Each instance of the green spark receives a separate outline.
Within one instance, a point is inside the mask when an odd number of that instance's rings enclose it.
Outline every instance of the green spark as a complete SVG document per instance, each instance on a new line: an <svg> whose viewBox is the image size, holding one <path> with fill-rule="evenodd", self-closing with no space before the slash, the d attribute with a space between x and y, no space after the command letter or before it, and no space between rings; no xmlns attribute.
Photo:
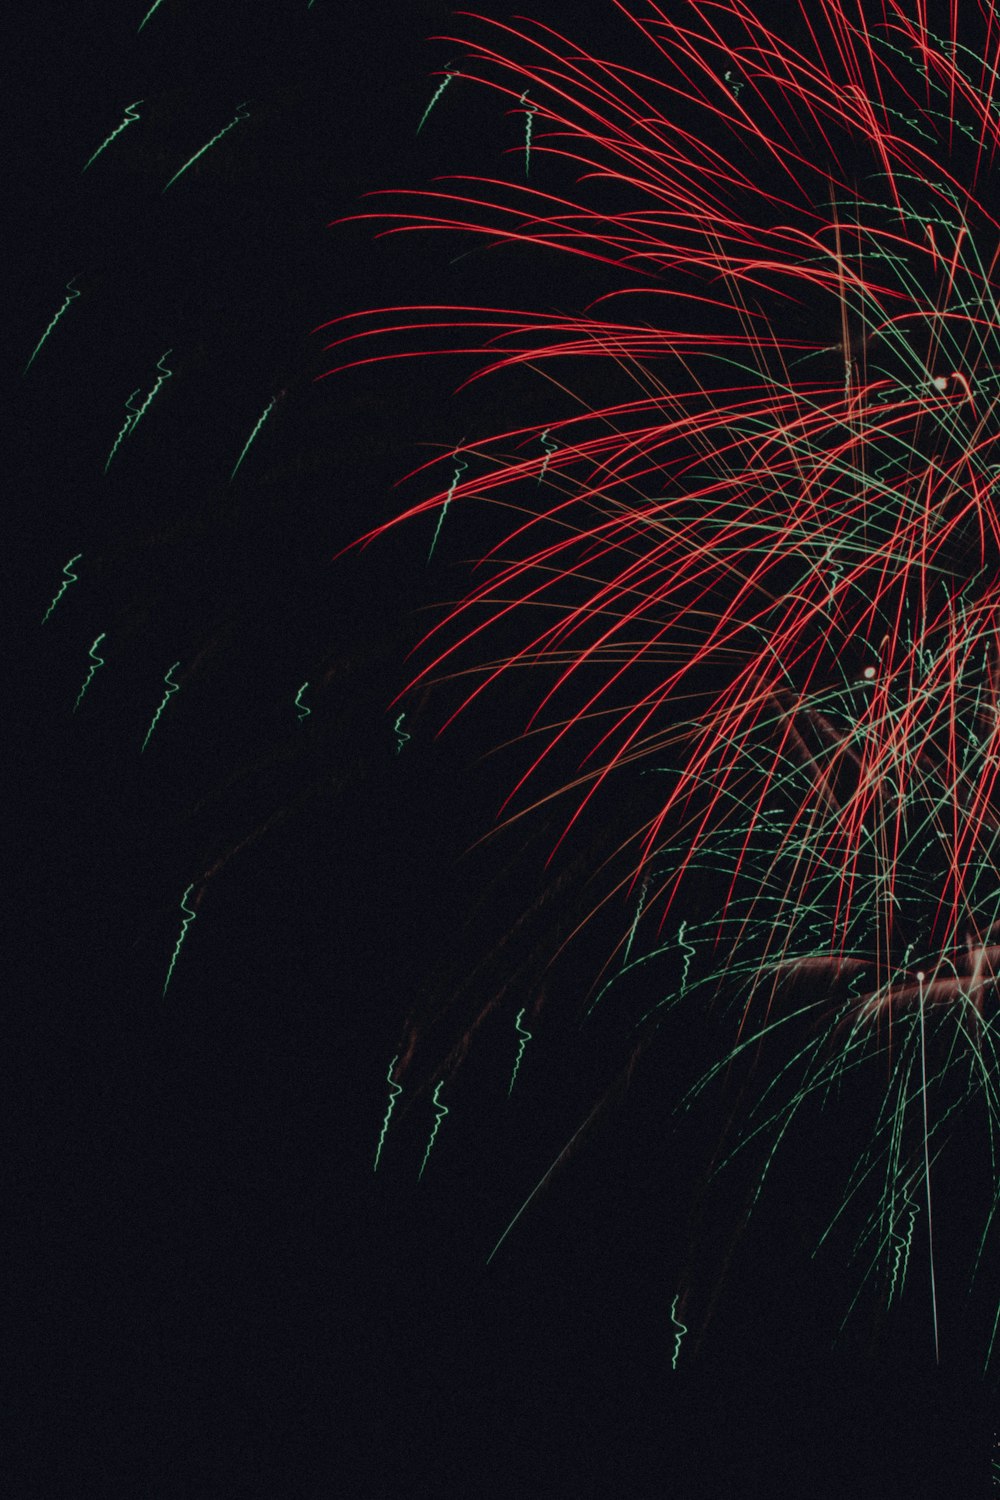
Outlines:
<svg viewBox="0 0 1000 1500"><path fill-rule="evenodd" d="M79 291L72 288L76 279L75 275L67 285L66 289L69 294L55 314L34 349L22 373L26 374L37 355L60 319L74 299L82 295Z"/></svg>
<svg viewBox="0 0 1000 1500"><path fill-rule="evenodd" d="M544 477L551 457L554 452L558 450L560 445L554 440L549 437L549 430L547 427L541 434L539 440L545 450L545 456L539 473L537 482L540 484Z"/></svg>
<svg viewBox="0 0 1000 1500"><path fill-rule="evenodd" d="M42 624L46 622L71 582L78 581L78 576L71 571L74 563L80 559L83 554L77 554L66 563L63 568L64 580L42 619Z"/></svg>
<svg viewBox="0 0 1000 1500"><path fill-rule="evenodd" d="M107 632L102 632L94 641L89 649L89 654L93 663L81 688L74 705L74 713L77 709L98 668L104 664L104 660L96 655L96 648L105 637Z"/></svg>
<svg viewBox="0 0 1000 1500"><path fill-rule="evenodd" d="M621 967L623 971L627 966L636 931L645 903L649 881L648 875L643 883L632 924L631 925L622 960Z"/></svg>
<svg viewBox="0 0 1000 1500"><path fill-rule="evenodd" d="M160 374L143 403L137 412L131 425L130 432L133 432L159 390L168 378L171 378L172 372L164 366L163 362L173 349L168 348L158 361L156 367Z"/></svg>
<svg viewBox="0 0 1000 1500"><path fill-rule="evenodd" d="M452 456L456 461L456 468L452 482L442 506L432 540L427 559L429 563L433 555L443 523L461 475L468 466L468 462L460 458L460 450L456 450Z"/></svg>
<svg viewBox="0 0 1000 1500"><path fill-rule="evenodd" d="M674 1352L672 1359L672 1370L676 1370L678 1360L683 1336L689 1329L676 1318L676 1310L679 1299L679 1293L673 1300L670 1314L672 1322L678 1331L675 1336L676 1340Z"/></svg>
<svg viewBox="0 0 1000 1500"><path fill-rule="evenodd" d="M277 397L273 397L267 405L254 427L230 475L231 482L243 461L250 447L267 417L275 405Z"/></svg>
<svg viewBox="0 0 1000 1500"><path fill-rule="evenodd" d="M517 1053L514 1064L513 1071L508 1091L508 1097L511 1093L519 1070L520 1064L527 1041L532 1039L532 1033L523 1028L521 1024L526 1010L522 1008L515 1020L515 1026L520 1039Z"/></svg>
<svg viewBox="0 0 1000 1500"><path fill-rule="evenodd" d="M127 435L132 435L142 417L148 409L158 391L172 373L162 363L173 350L169 349L158 360L156 368L161 372L139 409L133 403L141 388L135 388L126 402L126 420L117 436L104 465L104 472L106 473L115 454Z"/></svg>
<svg viewBox="0 0 1000 1500"><path fill-rule="evenodd" d="M96 159L111 143L119 134L131 124L137 122L139 118L138 113L133 113L144 100L139 99L126 107L125 115L122 121L101 144L95 151L85 164L82 170L84 173Z"/></svg>
<svg viewBox="0 0 1000 1500"><path fill-rule="evenodd" d="M901 1290L905 1282L918 1206L908 1201L909 1219L905 1239L894 1226L891 1232L894 1243L894 1261L891 1274L891 1280L887 1299L890 1304L896 1292L897 1282Z"/></svg>
<svg viewBox="0 0 1000 1500"><path fill-rule="evenodd" d="M177 958L186 936L187 930L196 916L196 910L187 905L188 898L194 887L193 881L183 894L181 901L181 908L185 914L179 935L169 963L166 977L162 993L162 997L166 994Z"/></svg>
<svg viewBox="0 0 1000 1500"><path fill-rule="evenodd" d="M451 72L447 72L433 95L424 112L418 125L415 133L419 133L435 105L452 79L457 75Z"/></svg>
<svg viewBox="0 0 1000 1500"><path fill-rule="evenodd" d="M171 675L181 663L177 660L165 674L164 681L167 686L167 691L164 696L154 715L141 747L141 752L144 751L170 696L179 691L179 684L172 681Z"/></svg>
<svg viewBox="0 0 1000 1500"><path fill-rule="evenodd" d="M240 122L248 118L247 113L241 113L245 108L245 102L237 106L237 112L233 119L217 133L185 163L178 170L168 181L162 190L163 193L213 145Z"/></svg>
<svg viewBox="0 0 1000 1500"><path fill-rule="evenodd" d="M163 0L154 0L153 4L137 28L137 32L140 32L151 18Z"/></svg>
<svg viewBox="0 0 1000 1500"><path fill-rule="evenodd" d="M440 1082L435 1087L432 1102L438 1113L435 1119L418 1177L422 1178L423 1173L443 1117L449 1112L448 1107L439 1103L439 1092L444 1083Z"/></svg>
<svg viewBox="0 0 1000 1500"><path fill-rule="evenodd" d="M520 97L519 103L528 105L525 122L525 173L527 178L530 171L530 158L534 116L538 107L527 100L527 90Z"/></svg>
<svg viewBox="0 0 1000 1500"><path fill-rule="evenodd" d="M684 953L684 966L682 974L680 993L682 997L686 990L691 960L697 950L689 943L685 941L686 919L680 923L678 931L678 944Z"/></svg>
<svg viewBox="0 0 1000 1500"><path fill-rule="evenodd" d="M127 414L125 422L115 440L109 453L104 466L104 472L107 473L109 466L122 442L132 426L137 415L136 410L132 404L135 398L139 393L139 388L135 388L131 393L125 404Z"/></svg>
<svg viewBox="0 0 1000 1500"><path fill-rule="evenodd" d="M382 1127L375 1156L373 1171L377 1170L390 1119L396 1100L402 1091L402 1086L395 1082L392 1076L393 1070L398 1060L398 1053L391 1061L387 1075L387 1079L391 1090L386 1113Z"/></svg>
<svg viewBox="0 0 1000 1500"><path fill-rule="evenodd" d="M299 722L301 722L312 713L311 709L301 701L301 695L309 685L308 680L301 685L295 699L295 707L300 710L299 715Z"/></svg>
<svg viewBox="0 0 1000 1500"><path fill-rule="evenodd" d="M394 725L394 731L397 735L396 754L400 753L405 743L411 739L411 735L400 728L406 715L404 710L397 718Z"/></svg>

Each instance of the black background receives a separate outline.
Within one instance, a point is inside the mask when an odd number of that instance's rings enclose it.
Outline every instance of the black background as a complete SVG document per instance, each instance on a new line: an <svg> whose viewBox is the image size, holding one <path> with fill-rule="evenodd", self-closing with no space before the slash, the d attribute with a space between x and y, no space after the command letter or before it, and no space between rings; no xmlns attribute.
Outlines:
<svg viewBox="0 0 1000 1500"><path fill-rule="evenodd" d="M530 1004L545 943L566 930L558 899L599 851L604 825L543 873L550 827L465 854L496 817L512 764L480 753L517 724L502 703L436 740L437 700L407 700L409 741L398 755L389 702L405 685L421 609L459 587L459 560L483 539L462 520L433 570L427 522L331 562L345 545L400 508L399 477L480 429L520 421L522 389L450 397L459 371L408 362L329 377L318 323L372 305L429 301L572 307L587 295L576 273L513 257L460 261L443 238L374 240L370 223L327 228L379 187L419 186L446 170L507 170L522 124L451 85L418 138L414 128L454 47L424 38L453 28L444 4L230 6L166 0L139 36L131 9L32 8L15 59L7 408L13 418L3 582L12 610L5 717L15 756L7 793L11 883L5 1096L15 1105L6 1172L14 1233L4 1494L35 1495L941 1495L986 1494L992 1437L990 1392L964 1348L964 1288L942 1276L942 1365L935 1367L925 1284L915 1263L906 1318L830 1338L857 1288L854 1269L813 1271L801 1250L826 1209L825 1123L809 1121L775 1178L772 1202L729 1256L747 1184L706 1234L716 1258L683 1267L698 1322L674 1369L671 1307L705 1141L673 1126L670 1096L692 1059L644 1066L488 1265L489 1249L609 1081L613 1035L578 1029L579 1004L621 920L596 928L546 979L548 1027L526 1055L522 1097L506 1100L507 1042L490 1032L462 1075L423 1178L417 1178L432 1113L427 1095L400 1102L378 1175L371 1166L387 1100L386 1071L411 1005L462 983L521 985ZM602 8L547 4L535 13L584 33L593 52L623 35ZM149 391L165 350L173 373L104 473L129 390ZM246 101L247 116L167 191L162 185ZM164 981L189 884L199 905L165 995ZM139 749L173 661L181 684L144 752ZM81 294L21 373L72 276ZM105 662L74 713L90 644L102 631ZM142 114L82 173L81 166L137 98ZM79 552L78 579L42 626L65 560ZM261 411L282 393L232 483L228 475ZM305 679L313 715L300 725L292 699ZM527 910L523 935L484 962Z"/></svg>

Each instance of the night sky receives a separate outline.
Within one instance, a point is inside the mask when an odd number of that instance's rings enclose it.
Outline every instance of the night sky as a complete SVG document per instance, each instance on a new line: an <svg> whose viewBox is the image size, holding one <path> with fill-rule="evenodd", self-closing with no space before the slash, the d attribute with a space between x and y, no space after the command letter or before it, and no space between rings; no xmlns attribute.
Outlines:
<svg viewBox="0 0 1000 1500"><path fill-rule="evenodd" d="M522 124L454 82L417 136L415 126L456 48L426 39L455 25L438 0L367 4L164 0L138 35L142 4L102 12L38 3L22 16L13 73L7 369L14 452L5 469L9 777L5 1095L15 1108L5 1172L14 1239L3 1495L288 1497L955 1496L989 1494L993 1394L970 1353L965 1284L941 1271L942 1360L937 1368L919 1248L904 1309L892 1322L867 1303L834 1339L857 1288L857 1268L809 1259L837 1170L852 1160L849 1089L831 1146L829 1120L808 1111L745 1235L736 1235L760 1165L737 1168L721 1191L704 1186L720 1122L675 1119L678 1093L724 1046L721 1030L671 1038L623 1081L625 1015L580 1022L588 990L630 916L616 907L550 962L595 897L590 877L621 833L609 808L545 862L566 821L547 811L481 844L520 768L517 748L486 754L519 731L531 702L518 685L436 737L456 692L417 692L390 709L415 669L406 659L437 606L463 587L465 561L496 539L484 518L456 518L430 564L426 517L361 552L342 549L427 491L399 480L433 458L439 488L453 450L473 433L533 420L527 377L452 394L471 364L411 360L332 375L319 324L372 306L440 301L574 309L601 292L600 275L519 252L464 255L443 235L376 238L372 223L331 223L370 208L363 195L455 171L510 172ZM432 1050L448 1004L503 990L506 1006L471 1046L421 1177L433 1113L428 1086L399 1098L377 1174L371 1169L389 1095L386 1072L415 1013ZM628 42L606 7L548 0L533 13L580 31L593 51ZM511 1014L544 993L544 1014L510 1095ZM602 1097L603 1107L488 1266L486 1258L520 1206ZM678 1352L671 1308L683 1286L688 1333ZM167 370L146 411L113 453L116 436ZM136 100L138 116L81 170ZM167 984L189 890L196 906ZM77 576L44 621L70 558ZM78 292L24 370L70 289ZM962 1184L948 1206L961 1228Z"/></svg>

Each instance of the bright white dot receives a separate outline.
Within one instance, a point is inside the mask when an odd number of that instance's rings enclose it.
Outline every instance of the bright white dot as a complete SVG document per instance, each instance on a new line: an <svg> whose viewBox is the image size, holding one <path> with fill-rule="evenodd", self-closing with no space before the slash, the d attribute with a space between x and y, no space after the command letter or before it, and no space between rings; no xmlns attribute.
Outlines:
<svg viewBox="0 0 1000 1500"><path fill-rule="evenodd" d="M869 681L874 679L876 675L876 670L872 665L864 669L863 674L864 678Z"/></svg>
<svg viewBox="0 0 1000 1500"><path fill-rule="evenodd" d="M923 982L925 978L925 974L924 971L918 971L916 976L919 982Z"/></svg>
<svg viewBox="0 0 1000 1500"><path fill-rule="evenodd" d="M946 391L949 383L949 377L945 376L935 378L932 382L933 387L940 392Z"/></svg>

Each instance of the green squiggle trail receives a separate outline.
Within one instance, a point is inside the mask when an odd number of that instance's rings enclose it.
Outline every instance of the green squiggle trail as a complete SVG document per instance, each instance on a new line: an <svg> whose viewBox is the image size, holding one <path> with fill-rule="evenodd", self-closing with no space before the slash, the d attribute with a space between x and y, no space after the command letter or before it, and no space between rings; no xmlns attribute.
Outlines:
<svg viewBox="0 0 1000 1500"><path fill-rule="evenodd" d="M447 1106L440 1104L439 1095L443 1083L439 1082L435 1088L432 1100L433 1105L438 1111L430 1136L418 1177L422 1179L423 1173L442 1120L446 1114L450 1112Z"/></svg>
<svg viewBox="0 0 1000 1500"><path fill-rule="evenodd" d="M672 1359L672 1370L676 1370L683 1336L688 1331L686 1326L679 1321L676 1316L676 1310L679 1299L679 1295L674 1298L671 1309L671 1321L678 1330L675 1336L676 1340L674 1353Z"/></svg>
<svg viewBox="0 0 1000 1500"><path fill-rule="evenodd" d="M80 703L98 668L104 664L104 660L96 655L96 648L106 636L106 632L102 632L94 641L89 650L89 654L93 663L81 688L74 705L74 713L79 707Z"/></svg>
<svg viewBox="0 0 1000 1500"><path fill-rule="evenodd" d="M77 290L73 289L74 276L67 285L66 289L69 294L48 325L34 349L22 373L26 374L31 365L58 322L73 300L82 294Z"/></svg>
<svg viewBox="0 0 1000 1500"><path fill-rule="evenodd" d="M187 904L190 894L194 887L193 881L185 891L181 901L181 907L185 915L178 938L169 963L166 977L162 992L162 997L166 994L178 956L186 936L188 928L196 917L196 910Z"/></svg>
<svg viewBox="0 0 1000 1500"><path fill-rule="evenodd" d="M398 1053L392 1060L388 1069L387 1078L391 1091L387 1108L380 1135L375 1156L373 1171L377 1170L384 1142L388 1129L390 1119L396 1100L402 1092L402 1086L395 1082L392 1076L393 1070L398 1059Z"/></svg>
<svg viewBox="0 0 1000 1500"><path fill-rule="evenodd" d="M511 1093L519 1070L522 1057L528 1040L532 1039L532 1033L523 1028L521 1024L525 1013L525 1008L522 1008L516 1017L515 1026L519 1036L519 1046L508 1091L508 1097Z"/></svg>
<svg viewBox="0 0 1000 1500"><path fill-rule="evenodd" d="M41 623L45 623L51 614L71 582L78 581L78 576L71 571L74 563L78 561L84 555L80 553L71 558L63 567L64 580L43 617Z"/></svg>
<svg viewBox="0 0 1000 1500"><path fill-rule="evenodd" d="M95 151L85 164L82 170L84 173L97 158L112 142L115 138L131 124L138 122L139 117L137 113L133 113L144 100L139 99L127 106L123 120L102 143Z"/></svg>
<svg viewBox="0 0 1000 1500"><path fill-rule="evenodd" d="M457 75L447 71L443 80L439 85L432 97L425 110L418 125L415 133L419 133L435 105L438 101L449 83Z"/></svg>
<svg viewBox="0 0 1000 1500"><path fill-rule="evenodd" d="M179 691L179 684L172 681L171 674L181 664L177 660L165 674L164 681L167 686L167 691L155 713L143 742L140 753L144 751L170 696Z"/></svg>

